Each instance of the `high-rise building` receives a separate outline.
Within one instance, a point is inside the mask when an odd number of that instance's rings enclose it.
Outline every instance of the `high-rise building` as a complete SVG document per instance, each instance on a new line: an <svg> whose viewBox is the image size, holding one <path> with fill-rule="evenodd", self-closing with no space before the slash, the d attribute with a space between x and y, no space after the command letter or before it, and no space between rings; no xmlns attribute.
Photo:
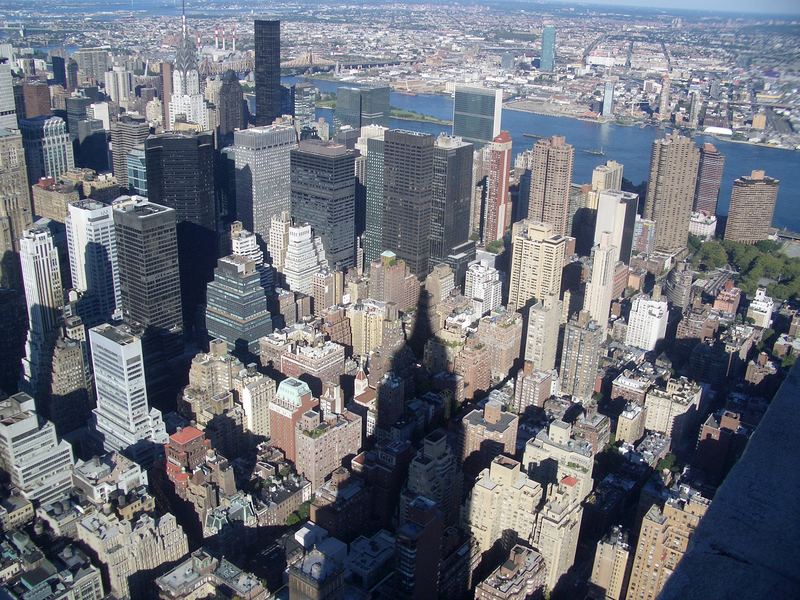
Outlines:
<svg viewBox="0 0 800 600"><path fill-rule="evenodd" d="M533 540L533 544L541 554L547 568L546 586L550 589L554 589L561 578L574 565L583 510L582 500L578 494L578 486L575 478L567 476L548 488L547 499L538 516Z"/></svg>
<svg viewBox="0 0 800 600"><path fill-rule="evenodd" d="M105 324L90 329L89 335L94 367L95 385L97 405L94 411L94 428L106 452L119 451L147 467L151 466L162 446L168 439L160 411L149 406L145 380L144 358L140 338L132 334L131 329L125 325L117 326Z"/></svg>
<svg viewBox="0 0 800 600"><path fill-rule="evenodd" d="M117 256L117 244L112 207L88 198L69 205L69 212L66 222L66 228L72 283L73 288L84 294L78 302L78 313L86 325L90 327L110 320L112 315L121 305L121 297Z"/></svg>
<svg viewBox="0 0 800 600"><path fill-rule="evenodd" d="M246 128L247 122L243 92L239 79L235 72L229 69L222 75L217 106L218 118L218 127L221 143L226 146L232 143L235 130Z"/></svg>
<svg viewBox="0 0 800 600"><path fill-rule="evenodd" d="M561 389L563 393L571 395L580 401L588 401L594 393L601 350L601 345L605 339L605 328L601 326L595 321L590 319L588 312L582 310L577 319L570 321L565 328L564 341L560 367Z"/></svg>
<svg viewBox="0 0 800 600"><path fill-rule="evenodd" d="M101 48L81 48L74 53L74 59L77 63L80 76L80 82L90 83L95 85L100 82L104 82L104 74L108 69L109 53L107 49Z"/></svg>
<svg viewBox="0 0 800 600"><path fill-rule="evenodd" d="M405 522L399 526L396 537L396 586L393 597L413 600L437 597L443 525L443 517L441 509L430 499L423 496L416 496L406 508Z"/></svg>
<svg viewBox="0 0 800 600"><path fill-rule="evenodd" d="M619 191L605 190L599 192L597 199L598 203L595 224L594 245L599 243L603 232L609 232L611 237L611 243L618 251L614 257L614 262L621 261L625 264L629 264L633 246L634 231L638 207L638 195L633 193Z"/></svg>
<svg viewBox="0 0 800 600"><path fill-rule="evenodd" d="M219 259L214 275L214 280L209 283L207 289L206 326L209 336L213 339L222 339L227 343L230 350L242 357L258 354L259 350L258 339L272 332L271 314L267 308L267 297L262 282L262 277L255 262L243 256L235 254Z"/></svg>
<svg viewBox="0 0 800 600"><path fill-rule="evenodd" d="M552 225L532 220L524 220L514 224L512 231L512 253L510 269L509 300L509 309L517 310L533 299L540 299L549 294L560 295L562 274L565 260L566 239L562 235L555 233Z"/></svg>
<svg viewBox="0 0 800 600"><path fill-rule="evenodd" d="M563 309L563 303L556 294L547 294L529 309L524 355L525 361L532 363L534 369L538 371L549 371L555 368L558 340Z"/></svg>
<svg viewBox="0 0 800 600"><path fill-rule="evenodd" d="M104 72L105 93L110 97L111 101L119 105L125 106L134 92L134 84L133 73L122 66L114 66L111 70Z"/></svg>
<svg viewBox="0 0 800 600"><path fill-rule="evenodd" d="M54 424L60 437L86 427L94 404L92 378L88 357L88 345L86 341L86 330L79 316L70 316L65 319L64 326L60 329L53 353L50 390L46 397L39 399L41 414Z"/></svg>
<svg viewBox="0 0 800 600"><path fill-rule="evenodd" d="M294 462L296 458L296 432L297 426L303 414L319 405L319 401L313 397L309 387L304 381L290 377L280 383L274 398L270 400L269 414L272 443L283 451L287 459Z"/></svg>
<svg viewBox="0 0 800 600"><path fill-rule="evenodd" d="M128 188L132 194L147 197L147 174L146 153L143 143L132 148L128 153L126 158L127 178L127 182Z"/></svg>
<svg viewBox="0 0 800 600"><path fill-rule="evenodd" d="M308 295L312 295L314 275L320 271L328 268L326 253L321 238L314 236L310 225L289 226L287 244L284 250L283 274L287 285L291 291Z"/></svg>
<svg viewBox="0 0 800 600"><path fill-rule="evenodd" d="M357 131L367 125L377 125L389 128L390 108L389 98L391 89L387 86L377 86L375 87L337 87L337 100L334 115L334 124L337 131L347 126Z"/></svg>
<svg viewBox="0 0 800 600"><path fill-rule="evenodd" d="M556 484L568 476L575 480L575 491L580 503L591 493L593 486L592 476L594 461L594 454L590 442L577 438L572 425L558 419L551 422L547 428L540 430L537 435L526 442L523 461L529 476L543 486Z"/></svg>
<svg viewBox="0 0 800 600"><path fill-rule="evenodd" d="M93 102L92 98L86 96L82 89L80 93L66 98L65 102L66 106L67 119L66 126L71 140L78 140L79 130L79 123L89 119L88 111Z"/></svg>
<svg viewBox="0 0 800 600"><path fill-rule="evenodd" d="M501 120L503 96L502 90L498 89L478 88L457 86L454 95L453 136L461 137L465 141L471 143L475 149L479 149L494 140L501 133Z"/></svg>
<svg viewBox="0 0 800 600"><path fill-rule="evenodd" d="M28 183L33 185L43 177L57 179L62 173L75 167L72 143L66 129L66 123L59 117L50 117L42 116L32 119L24 119L20 121L20 128L22 135L28 174Z"/></svg>
<svg viewBox="0 0 800 600"><path fill-rule="evenodd" d="M593 192L610 191L617 191L621 190L623 175L623 165L613 160L609 160L604 165L599 165L593 170L591 188Z"/></svg>
<svg viewBox="0 0 800 600"><path fill-rule="evenodd" d="M262 244L269 239L271 219L291 210L291 172L290 151L297 146L297 137L295 129L290 125L271 125L271 126L252 128L235 132L233 149L235 160L236 200L236 214L246 229L256 234Z"/></svg>
<svg viewBox="0 0 800 600"><path fill-rule="evenodd" d="M648 183L644 217L656 221L655 242L655 250L667 252L677 252L686 247L694 193L699 163L699 151L692 139L673 132L670 136L654 140L650 164L650 175Z"/></svg>
<svg viewBox="0 0 800 600"><path fill-rule="evenodd" d="M309 125L316 120L316 97L319 90L310 83L306 83L302 82L295 84L295 125L299 128Z"/></svg>
<svg viewBox="0 0 800 600"><path fill-rule="evenodd" d="M611 80L607 80L604 85L604 91L602 105L602 116L608 118L613 117L613 109L614 93L615 81Z"/></svg>
<svg viewBox="0 0 800 600"><path fill-rule="evenodd" d="M447 435L443 430L439 429L430 433L423 439L421 447L409 465L409 472L406 488L408 493L425 497L436 502L443 514L445 522L449 525L458 523L458 517L460 505L461 475L457 458L455 454L447 444Z"/></svg>
<svg viewBox="0 0 800 600"><path fill-rule="evenodd" d="M574 157L574 149L562 136L554 136L551 138L541 139L533 146L532 157L530 191L528 202L528 218L534 220L551 224L555 233L563 236L571 233L567 230L570 189Z"/></svg>
<svg viewBox="0 0 800 600"><path fill-rule="evenodd" d="M301 141L298 147L291 150L291 216L296 222L309 224L314 234L322 239L329 265L334 269L341 270L355 265L355 173L354 168L355 152L340 144L331 143L325 144L317 140Z"/></svg>
<svg viewBox="0 0 800 600"><path fill-rule="evenodd" d="M668 318L668 305L666 301L656 298L652 298L642 295L637 295L633 300L626 330L625 341L626 345L633 346L648 351L654 350L661 341L665 338Z"/></svg>
<svg viewBox="0 0 800 600"><path fill-rule="evenodd" d="M9 62L0 60L0 128L8 130L18 129L18 119L14 95L13 78L12 80L11 66Z"/></svg>
<svg viewBox="0 0 800 600"><path fill-rule="evenodd" d="M435 140L433 158L433 196L431 226L431 261L435 263L445 262L448 256L458 247L469 240L469 217L472 189L472 172L473 146L460 139L442 134ZM366 235L369 240L370 233L368 228ZM368 186L368 206L370 190Z"/></svg>
<svg viewBox="0 0 800 600"><path fill-rule="evenodd" d="M78 88L78 77L79 67L77 62L72 58L70 58L67 63L66 68L66 73L67 81L66 88L67 92L71 93Z"/></svg>
<svg viewBox="0 0 800 600"><path fill-rule="evenodd" d="M280 30L280 20L255 19L254 26L255 65L256 124L260 126L271 125L275 119L281 115L280 55L281 51Z"/></svg>
<svg viewBox="0 0 800 600"><path fill-rule="evenodd" d="M663 76L661 90L659 100L659 121L669 121L671 118L670 84L669 74L668 73Z"/></svg>
<svg viewBox="0 0 800 600"><path fill-rule="evenodd" d="M31 119L41 116L47 117L52 116L50 91L47 83L40 81L27 81L22 83L22 93L24 105L24 118Z"/></svg>
<svg viewBox="0 0 800 600"><path fill-rule="evenodd" d="M473 312L475 316L482 316L490 313L500 307L502 299L502 283L499 271L485 262L473 261L466 270L464 296L472 301Z"/></svg>
<svg viewBox="0 0 800 600"><path fill-rule="evenodd" d="M126 192L130 189L128 178L128 154L139 145L144 144L150 133L149 124L143 119L124 115L111 125L111 136L113 172L121 189Z"/></svg>
<svg viewBox="0 0 800 600"><path fill-rule="evenodd" d="M384 207L384 139L387 129L379 125L371 125L361 129L361 137L356 145L366 157L366 171L365 175L366 195L366 208L365 229L363 240L365 262L369 263L379 258L384 249L382 234Z"/></svg>
<svg viewBox="0 0 800 600"><path fill-rule="evenodd" d="M554 26L550 25L546 25L542 30L541 47L540 70L544 72L553 72L555 68L556 38L556 31Z"/></svg>
<svg viewBox="0 0 800 600"><path fill-rule="evenodd" d="M51 62L53 74L53 83L67 89L67 81L66 60L64 56L59 56L51 55Z"/></svg>
<svg viewBox="0 0 800 600"><path fill-rule="evenodd" d="M0 288L21 289L21 278L18 255L23 231L32 224L32 209L28 184L22 137L19 132L0 128ZM5 65L0 62L0 70Z"/></svg>
<svg viewBox="0 0 800 600"><path fill-rule="evenodd" d="M0 402L0 466L8 475L13 486L18 489L27 500L43 505L65 498L72 488L72 470L74 463L71 445L67 442L58 439L54 425L40 417L37 412L34 400L29 394L18 393Z"/></svg>
<svg viewBox="0 0 800 600"><path fill-rule="evenodd" d="M765 175L764 171L757 170L752 172L750 176L743 176L734 181L724 239L741 243L754 244L769 237L780 181Z"/></svg>
<svg viewBox="0 0 800 600"><path fill-rule="evenodd" d="M354 457L361 448L362 428L361 417L347 410L343 406L334 411L308 411L302 415L295 431L296 463L298 473L306 477L312 483L312 491L317 491L323 486L326 479L349 457Z"/></svg>
<svg viewBox="0 0 800 600"><path fill-rule="evenodd" d="M497 400L488 400L483 410L475 409L466 415L462 421L460 434L461 458L466 470L476 472L474 467L484 468L489 465L496 456L504 453L512 456L516 451L516 444L519 421L518 416L505 410L501 402Z"/></svg>
<svg viewBox="0 0 800 600"><path fill-rule="evenodd" d="M167 61L163 61L159 65L160 81L161 85L160 90L160 98L162 103L163 115L162 121L165 125L170 123L169 105L171 100L173 88L173 64Z"/></svg>
<svg viewBox="0 0 800 600"><path fill-rule="evenodd" d="M506 229L511 225L511 204L509 184L510 184L511 166L512 142L508 132L503 131L488 144L483 150L488 156L488 172L486 182L486 190L485 215L482 240L485 246L497 240L502 240Z"/></svg>
<svg viewBox="0 0 800 600"><path fill-rule="evenodd" d="M715 215L724 168L725 157L710 143L704 143L700 150L700 158L694 197L693 212L703 212L709 215Z"/></svg>
<svg viewBox="0 0 800 600"><path fill-rule="evenodd" d="M604 330L608 321L613 293L613 285L618 248L613 244L611 232L602 231L599 243L593 247L591 255L592 265L590 279L587 284L584 305L584 309Z"/></svg>
<svg viewBox="0 0 800 600"><path fill-rule="evenodd" d="M404 260L412 272L419 278L426 276L429 271L433 171L434 135L402 130L388 130L384 137L384 208L382 230L383 248L395 253L397 257Z"/></svg>
<svg viewBox="0 0 800 600"><path fill-rule="evenodd" d="M64 304L64 295L61 278L59 256L50 230L44 225L26 229L20 241L20 256L23 281L28 312L28 333L26 343L26 354L22 364L22 388L35 397L44 396L49 390L49 377L53 352L61 310Z"/></svg>

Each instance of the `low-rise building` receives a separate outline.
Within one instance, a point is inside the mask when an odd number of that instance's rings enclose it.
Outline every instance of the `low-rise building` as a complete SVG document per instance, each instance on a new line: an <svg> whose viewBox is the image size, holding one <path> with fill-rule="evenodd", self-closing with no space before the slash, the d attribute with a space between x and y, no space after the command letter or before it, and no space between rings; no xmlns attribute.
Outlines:
<svg viewBox="0 0 800 600"><path fill-rule="evenodd" d="M543 557L536 551L521 545L516 545L511 550L508 560L492 572L488 577L478 584L475 593L475 600L529 600L543 597L544 588L546 579L546 568Z"/></svg>
<svg viewBox="0 0 800 600"><path fill-rule="evenodd" d="M159 591L160 598L165 600L169 599L196 600L209 597L216 597L220 594L245 600L265 600L270 594L256 576L242 570L223 558L219 559L209 554L202 548L192 553L190 557L170 571L155 580L155 584Z"/></svg>

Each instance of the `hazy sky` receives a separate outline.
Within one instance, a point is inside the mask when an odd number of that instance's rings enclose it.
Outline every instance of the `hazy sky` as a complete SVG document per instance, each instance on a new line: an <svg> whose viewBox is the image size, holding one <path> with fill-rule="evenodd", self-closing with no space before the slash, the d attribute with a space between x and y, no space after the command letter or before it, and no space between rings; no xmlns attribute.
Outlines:
<svg viewBox="0 0 800 600"><path fill-rule="evenodd" d="M558 0L567 4L576 2L583 3L615 5L621 5L652 8L656 7L699 10L733 12L742 12L766 14L800 14L800 0L761 0L757 2L750 0L609 0Z"/></svg>

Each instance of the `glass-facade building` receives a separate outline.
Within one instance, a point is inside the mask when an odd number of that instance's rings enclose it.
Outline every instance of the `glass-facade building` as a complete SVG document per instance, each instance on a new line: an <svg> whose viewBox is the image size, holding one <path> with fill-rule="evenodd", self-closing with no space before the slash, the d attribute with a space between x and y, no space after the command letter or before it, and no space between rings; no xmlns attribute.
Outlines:
<svg viewBox="0 0 800 600"><path fill-rule="evenodd" d="M555 27L548 25L543 28L542 39L542 48L540 62L540 70L546 72L553 72L555 65L555 42L556 34Z"/></svg>
<svg viewBox="0 0 800 600"><path fill-rule="evenodd" d="M484 145L492 141L500 132L501 125L502 91L482 88L456 87L454 99L453 135L459 137L475 146L475 149L479 149Z"/></svg>
<svg viewBox="0 0 800 600"><path fill-rule="evenodd" d="M364 126L375 124L385 127L389 127L390 111L390 90L389 86L368 88L352 87L341 87L337 89L336 107L334 113L334 124L337 131L346 125L358 130Z"/></svg>
<svg viewBox="0 0 800 600"><path fill-rule="evenodd" d="M127 173L128 185L133 193L140 196L147 197L147 172L144 145L139 145L129 152L127 158Z"/></svg>

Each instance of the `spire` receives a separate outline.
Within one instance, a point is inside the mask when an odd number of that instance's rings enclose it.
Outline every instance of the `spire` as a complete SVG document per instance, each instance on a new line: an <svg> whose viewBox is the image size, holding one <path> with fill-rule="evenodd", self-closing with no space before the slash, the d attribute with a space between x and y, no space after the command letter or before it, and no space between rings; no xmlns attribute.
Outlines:
<svg viewBox="0 0 800 600"><path fill-rule="evenodd" d="M183 38L187 38L187 28L185 10L185 0L182 0L182 17L181 15L182 30Z"/></svg>

